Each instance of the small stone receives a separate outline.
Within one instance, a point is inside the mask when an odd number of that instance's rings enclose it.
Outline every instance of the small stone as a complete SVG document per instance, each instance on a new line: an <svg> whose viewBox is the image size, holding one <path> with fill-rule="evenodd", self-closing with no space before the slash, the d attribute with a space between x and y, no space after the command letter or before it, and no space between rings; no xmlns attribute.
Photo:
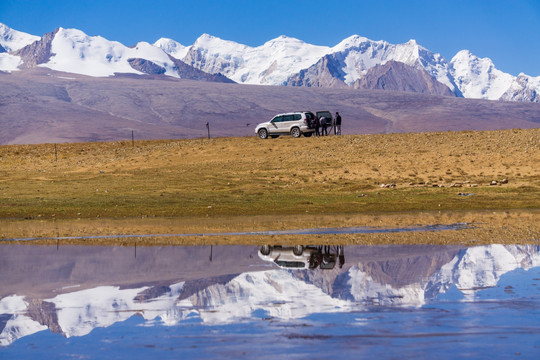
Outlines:
<svg viewBox="0 0 540 360"><path fill-rule="evenodd" d="M495 180L493 180L490 182L490 186L496 185L499 183Z"/></svg>
<svg viewBox="0 0 540 360"><path fill-rule="evenodd" d="M508 183L508 179L504 179L499 183L503 184L507 184Z"/></svg>

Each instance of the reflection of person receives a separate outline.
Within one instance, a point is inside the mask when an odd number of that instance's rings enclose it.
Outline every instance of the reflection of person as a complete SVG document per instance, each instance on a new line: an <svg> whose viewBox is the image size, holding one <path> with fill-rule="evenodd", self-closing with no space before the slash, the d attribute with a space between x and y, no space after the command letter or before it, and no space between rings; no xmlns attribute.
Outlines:
<svg viewBox="0 0 540 360"><path fill-rule="evenodd" d="M339 257L339 268L342 268L345 262L345 259L344 254L340 254Z"/></svg>
<svg viewBox="0 0 540 360"><path fill-rule="evenodd" d="M343 246L339 246L338 249L339 266L340 270L343 266L345 262L345 259Z"/></svg>
<svg viewBox="0 0 540 360"><path fill-rule="evenodd" d="M341 135L341 127L342 119L338 112L336 112L335 123L336 128L335 133L337 135Z"/></svg>

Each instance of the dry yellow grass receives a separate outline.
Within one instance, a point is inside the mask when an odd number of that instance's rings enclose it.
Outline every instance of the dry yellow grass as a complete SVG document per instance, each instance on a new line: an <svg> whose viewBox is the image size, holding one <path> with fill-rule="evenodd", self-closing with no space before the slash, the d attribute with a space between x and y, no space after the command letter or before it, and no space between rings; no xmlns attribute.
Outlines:
<svg viewBox="0 0 540 360"><path fill-rule="evenodd" d="M0 237L25 237L42 223L59 224L65 219L83 219L61 228L63 235L78 232L84 219L113 219L172 218L163 222L186 224L176 228L147 221L140 231L159 234L168 229L175 232L205 232L213 221L217 230L253 230L257 224L261 230L276 229L276 215L280 226L307 227L308 219L322 219L324 214L332 220L312 220L317 224L341 225L341 218L363 215L418 219L419 212L450 214L478 213L485 210L514 212L517 208L528 217L532 233L525 238L538 238L537 223L540 204L540 129L525 130L515 129L500 131L367 135L295 139L284 137L262 141L256 137L182 140L127 142L64 144L53 144L0 146ZM138 220L121 229L136 234ZM114 226L100 225L93 232L114 231ZM367 225L369 220L356 221L356 226ZM381 184L395 184L390 188L381 188ZM452 220L459 220L460 215L452 215ZM274 220L258 221L265 216Z"/></svg>

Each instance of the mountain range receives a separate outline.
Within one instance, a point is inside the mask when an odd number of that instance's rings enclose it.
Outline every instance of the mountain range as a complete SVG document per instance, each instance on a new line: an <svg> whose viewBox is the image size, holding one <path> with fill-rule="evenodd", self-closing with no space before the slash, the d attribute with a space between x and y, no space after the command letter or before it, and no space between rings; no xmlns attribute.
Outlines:
<svg viewBox="0 0 540 360"><path fill-rule="evenodd" d="M204 34L188 47L171 39L161 38L153 44L142 42L130 47L98 36L89 36L79 30L59 28L40 37L23 33L0 23L0 71L11 72L34 67L43 67L62 72L98 77L107 77L122 74L143 74L217 82L234 82L243 84L392 90L479 99L530 102L540 102L540 78L521 74L516 77L498 70L489 58L480 58L465 50L460 51L449 61L440 55L423 47L413 40L397 45L382 41L374 41L355 34L332 47L312 45L283 35L256 48Z"/></svg>

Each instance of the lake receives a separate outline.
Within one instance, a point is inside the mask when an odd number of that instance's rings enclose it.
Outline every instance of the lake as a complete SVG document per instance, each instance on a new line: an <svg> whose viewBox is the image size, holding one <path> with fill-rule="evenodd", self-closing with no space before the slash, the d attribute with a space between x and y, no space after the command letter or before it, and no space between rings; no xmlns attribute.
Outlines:
<svg viewBox="0 0 540 360"><path fill-rule="evenodd" d="M417 245L383 246L314 246L299 248L273 246L264 249L254 246L176 246L154 247L120 246L42 246L11 243L0 245L0 359L140 358L153 357L164 359L191 358L308 358L348 357L391 358L538 358L540 354L540 245L439 246Z"/></svg>

